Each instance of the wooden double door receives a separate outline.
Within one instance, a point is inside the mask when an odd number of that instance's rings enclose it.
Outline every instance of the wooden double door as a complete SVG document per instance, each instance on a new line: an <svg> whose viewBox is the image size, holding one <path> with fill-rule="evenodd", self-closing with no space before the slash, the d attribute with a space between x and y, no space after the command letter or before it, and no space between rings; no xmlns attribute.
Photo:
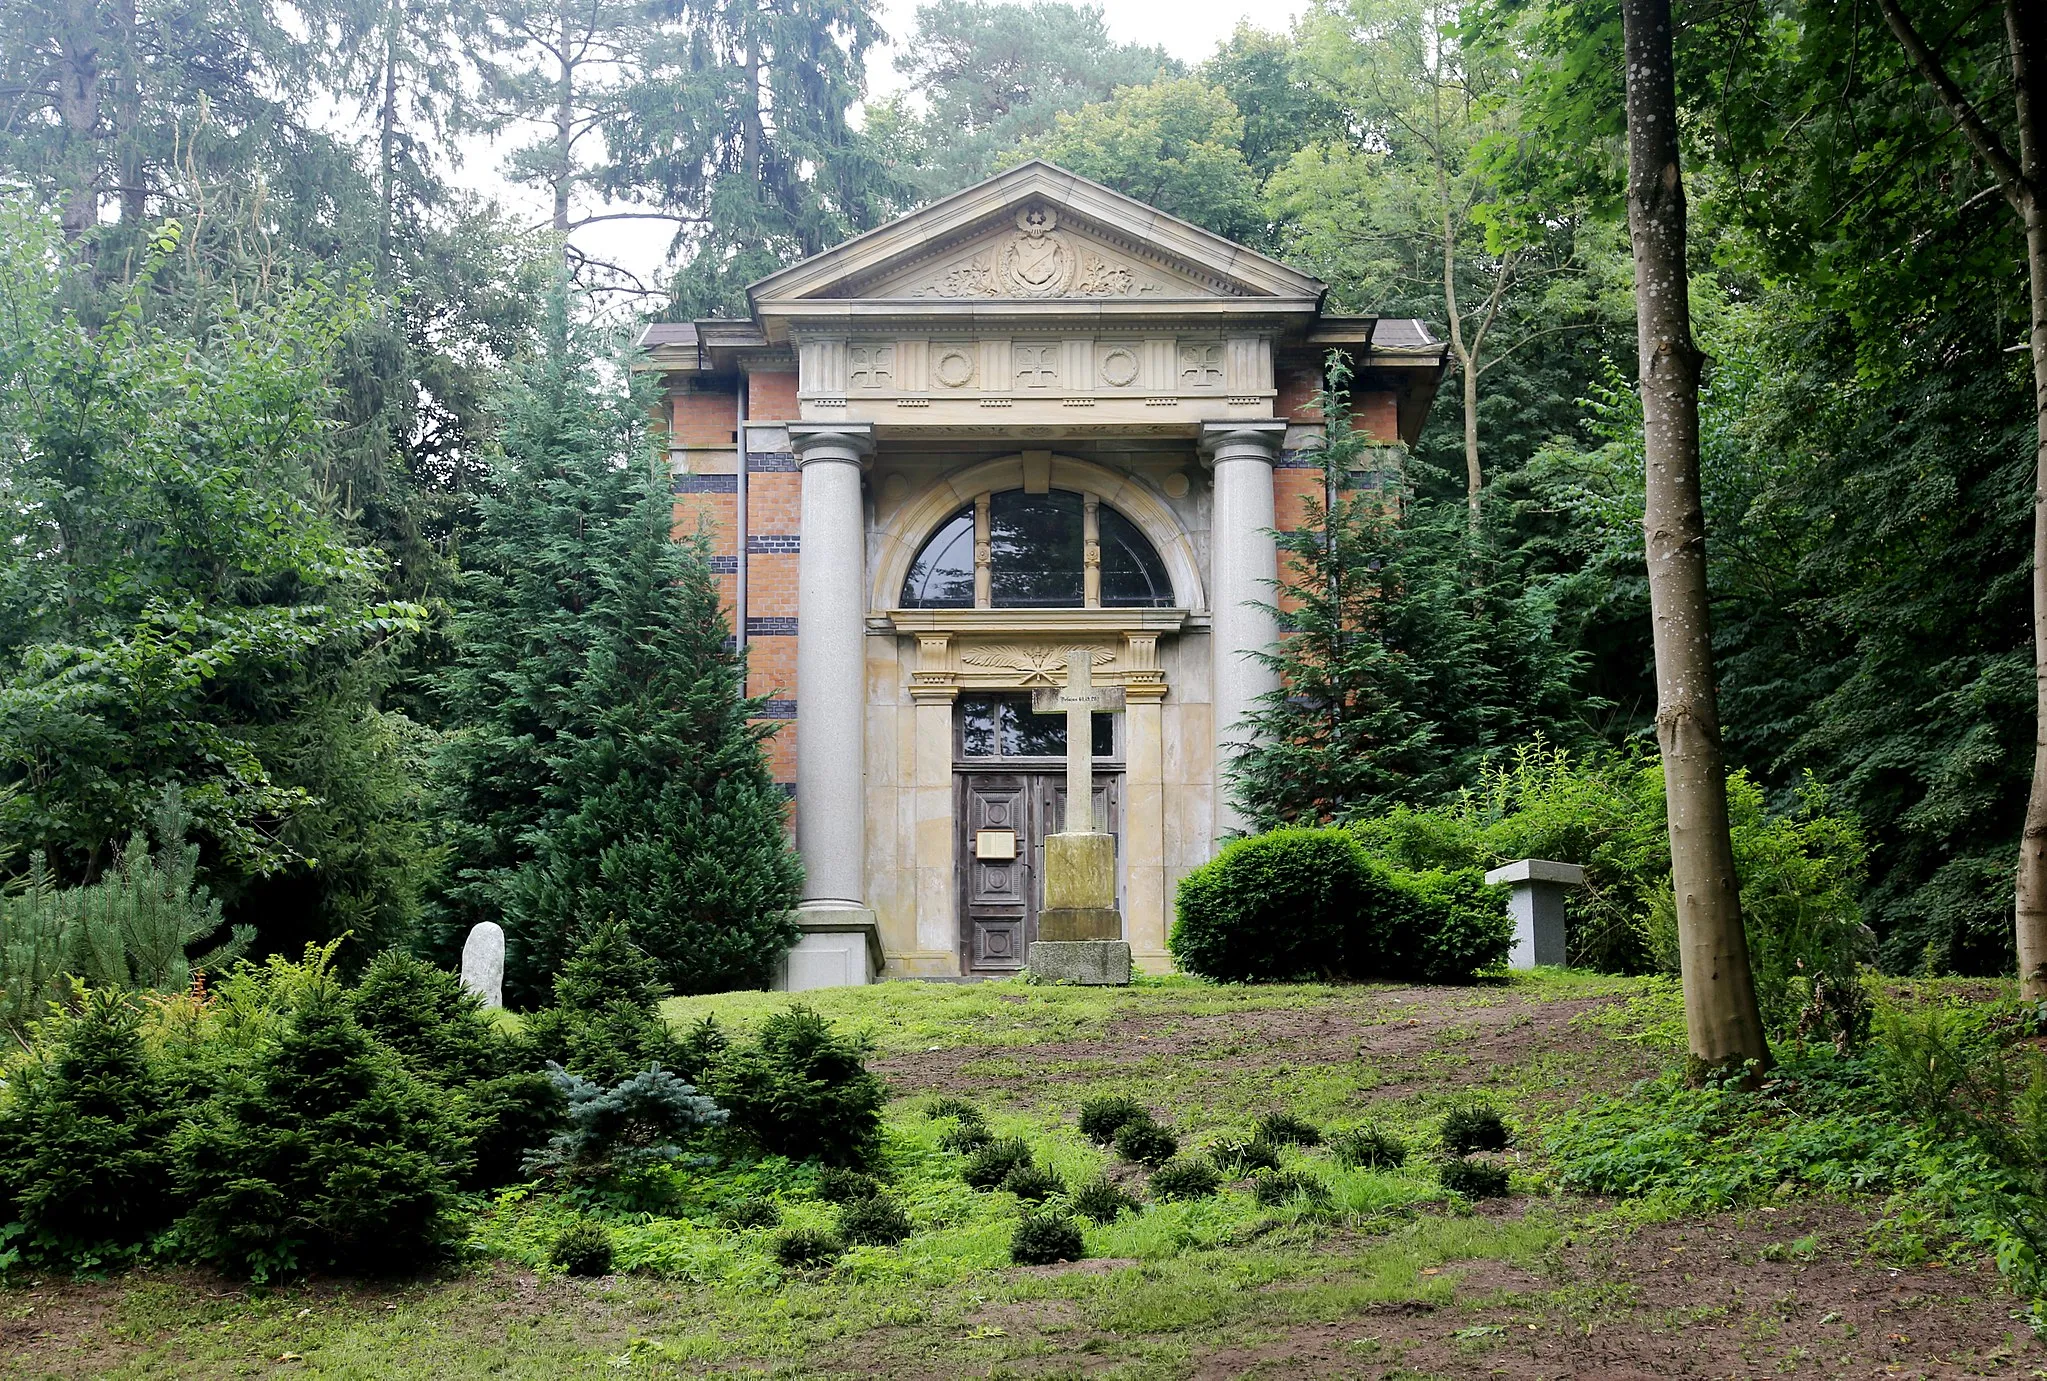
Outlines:
<svg viewBox="0 0 2047 1381"><path fill-rule="evenodd" d="M1066 786L1064 771L980 770L957 771L955 818L960 826L955 858L959 859L962 973L970 975L999 975L1024 968L1042 903L1043 842L1046 835L1064 827ZM1120 773L1095 773L1093 812L1096 827L1117 836L1120 861Z"/></svg>

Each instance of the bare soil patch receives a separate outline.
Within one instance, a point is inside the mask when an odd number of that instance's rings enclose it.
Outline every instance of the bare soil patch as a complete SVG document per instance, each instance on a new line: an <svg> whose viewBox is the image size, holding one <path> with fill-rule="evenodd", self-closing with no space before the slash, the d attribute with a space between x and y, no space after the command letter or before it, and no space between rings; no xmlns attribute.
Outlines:
<svg viewBox="0 0 2047 1381"><path fill-rule="evenodd" d="M1487 1261L1463 1271L1456 1305L1438 1309L1402 1304L1348 1320L1293 1329L1253 1346L1222 1348L1202 1357L1190 1374L1201 1381L1254 1376L1382 1377L1390 1374L1526 1378L1639 1378L1773 1375L1922 1377L2031 1376L2047 1355L2015 1313L2018 1306L1988 1263L1896 1269L1865 1259L1860 1246L1872 1215L1850 1205L1804 1204L1658 1225L1623 1234L1577 1234L1541 1274Z"/></svg>

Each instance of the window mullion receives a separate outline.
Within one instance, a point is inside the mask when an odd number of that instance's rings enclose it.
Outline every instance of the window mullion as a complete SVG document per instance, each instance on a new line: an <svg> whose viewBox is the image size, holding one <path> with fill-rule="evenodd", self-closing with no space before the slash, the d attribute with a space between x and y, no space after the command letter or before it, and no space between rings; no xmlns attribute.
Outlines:
<svg viewBox="0 0 2047 1381"><path fill-rule="evenodd" d="M1084 495L1084 608L1097 608L1101 607L1101 549L1099 537L1098 497L1092 493Z"/></svg>
<svg viewBox="0 0 2047 1381"><path fill-rule="evenodd" d="M990 511L991 495L985 492L976 496L974 503L974 567L975 608L991 608L991 524Z"/></svg>

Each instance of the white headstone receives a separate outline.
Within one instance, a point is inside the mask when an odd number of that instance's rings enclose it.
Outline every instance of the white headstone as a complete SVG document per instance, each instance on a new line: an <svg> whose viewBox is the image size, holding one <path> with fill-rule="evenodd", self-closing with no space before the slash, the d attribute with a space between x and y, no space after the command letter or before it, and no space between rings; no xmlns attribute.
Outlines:
<svg viewBox="0 0 2047 1381"><path fill-rule="evenodd" d="M501 1008L505 951L504 931L498 924L486 921L474 925L467 938L462 955L461 980L463 986L478 994L488 1008Z"/></svg>

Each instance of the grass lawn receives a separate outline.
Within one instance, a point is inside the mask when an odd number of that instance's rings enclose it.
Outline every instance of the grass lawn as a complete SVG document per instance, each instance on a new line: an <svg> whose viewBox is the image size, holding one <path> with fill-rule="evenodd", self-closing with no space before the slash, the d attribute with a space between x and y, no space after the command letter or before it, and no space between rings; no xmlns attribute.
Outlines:
<svg viewBox="0 0 2047 1381"><path fill-rule="evenodd" d="M919 1230L902 1248L854 1248L832 1268L786 1273L765 1254L768 1230L720 1227L720 1207L753 1192L777 1192L792 1226L830 1226L833 1208L811 1197L812 1171L775 1160L699 1173L677 1216L613 1220L619 1275L571 1280L538 1267L566 1212L556 1203L508 1193L479 1217L474 1269L454 1280L386 1285L325 1281L260 1291L196 1271L138 1271L109 1281L23 1280L0 1292L0 1373L10 1376L618 1377L623 1376L975 1377L2037 1375L2047 1363L1992 1269L1968 1252L1879 1225L1883 1203L1789 1198L1707 1217L1672 1216L1560 1194L1540 1154L1544 1133L1588 1093L1620 1089L1681 1055L1674 992L1665 984L1558 973L1470 989L1317 986L1220 988L1174 978L1119 991L903 982L805 995L833 1020L868 1033L892 1092L884 1173ZM1088 1260L1042 1268L1009 1265L1007 1244L1022 1207L1011 1194L969 1190L923 1107L940 1093L976 1101L998 1135L1021 1135L1070 1185L1104 1172L1141 1191L1143 1176L1081 1137L1073 1122L1082 1097L1104 1092L1141 1098L1195 1151L1285 1109L1326 1129L1378 1125L1418 1148L1402 1171L1348 1170L1319 1147L1288 1154L1329 1189L1329 1203L1260 1207L1242 1183L1209 1200L1154 1204L1087 1233ZM1469 1204L1436 1185L1431 1159L1435 1122L1447 1108L1482 1097L1506 1112L1517 1133L1511 1196ZM669 1003L679 1026L709 1015L741 1031L790 998L743 994Z"/></svg>

